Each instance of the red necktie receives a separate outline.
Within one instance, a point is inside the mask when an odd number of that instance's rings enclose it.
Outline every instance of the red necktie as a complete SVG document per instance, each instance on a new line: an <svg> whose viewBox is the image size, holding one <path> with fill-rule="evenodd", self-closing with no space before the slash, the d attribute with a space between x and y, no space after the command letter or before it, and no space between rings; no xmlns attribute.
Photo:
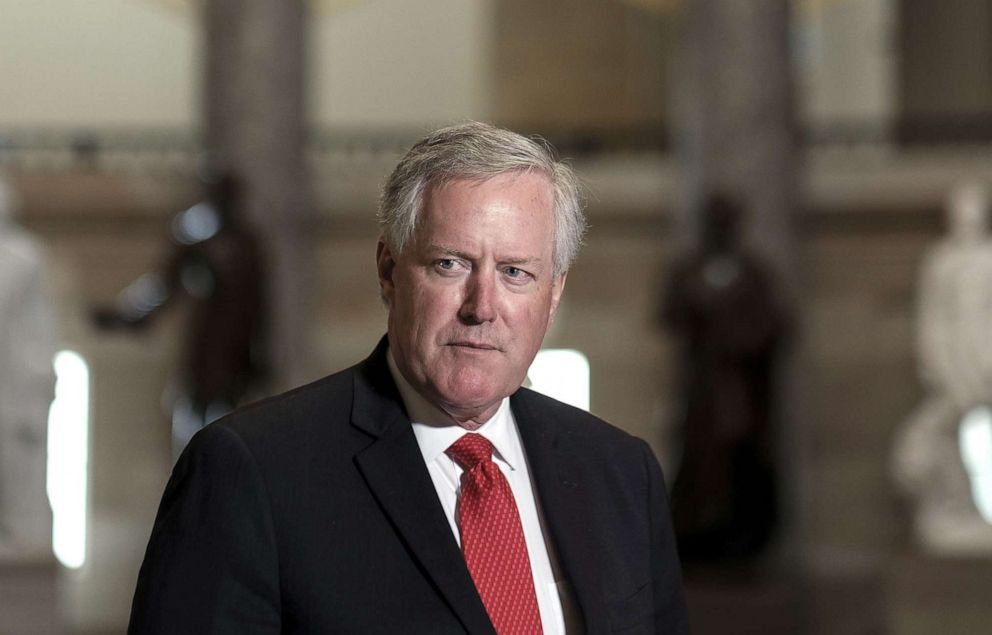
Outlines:
<svg viewBox="0 0 992 635"><path fill-rule="evenodd" d="M500 635L540 635L542 630L529 559L519 515L509 483L492 458L492 444L480 434L467 433L449 447L446 453L463 468L458 509L462 548L468 568L496 632Z"/></svg>

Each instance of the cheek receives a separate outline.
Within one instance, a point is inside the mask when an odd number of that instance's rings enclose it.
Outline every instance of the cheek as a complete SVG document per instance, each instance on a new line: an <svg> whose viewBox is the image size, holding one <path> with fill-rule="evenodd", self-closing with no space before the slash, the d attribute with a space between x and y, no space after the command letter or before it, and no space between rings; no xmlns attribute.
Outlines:
<svg viewBox="0 0 992 635"><path fill-rule="evenodd" d="M530 307L526 313L522 318L525 325L526 334L533 344L539 346L545 335L550 322L550 305L545 303L541 303L536 306Z"/></svg>
<svg viewBox="0 0 992 635"><path fill-rule="evenodd" d="M404 313L404 319L408 322L404 325L423 354L429 354L434 348L441 333L447 329L457 318L457 302L453 301L451 291L447 289L438 289L422 283L415 286L412 294L408 297Z"/></svg>
<svg viewBox="0 0 992 635"><path fill-rule="evenodd" d="M430 302L429 293L426 289L426 285L412 272L406 271L399 281L396 294L401 300L400 311L408 321L414 316L423 315L423 311L429 308ZM411 328L415 325L411 322L406 325Z"/></svg>

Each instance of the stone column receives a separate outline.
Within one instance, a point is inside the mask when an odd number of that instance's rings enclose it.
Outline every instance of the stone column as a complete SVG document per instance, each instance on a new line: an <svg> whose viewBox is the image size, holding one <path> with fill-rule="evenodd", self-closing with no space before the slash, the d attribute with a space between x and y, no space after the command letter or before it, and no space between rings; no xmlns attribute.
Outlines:
<svg viewBox="0 0 992 635"><path fill-rule="evenodd" d="M203 0L205 32L204 135L208 156L224 168L232 170L244 180L248 216L265 238L270 274L269 281L271 349L276 390L299 382L308 376L306 338L312 270L312 246L304 230L308 207L308 176L305 163L304 68L306 10L304 0Z"/></svg>
<svg viewBox="0 0 992 635"><path fill-rule="evenodd" d="M792 220L795 204L796 160L792 89L789 53L789 3L778 0L694 0L684 3L677 51L674 58L676 147L684 168L681 213L678 224L684 237L694 237L699 227L689 213L709 189L724 189L744 200L750 208L748 241L785 272L792 271L793 251Z"/></svg>
<svg viewBox="0 0 992 635"><path fill-rule="evenodd" d="M676 235L686 247L699 241L700 220L695 213L708 193L719 189L741 201L747 208L743 238L751 250L770 265L789 313L794 315L799 305L796 246L793 227L797 203L797 154L790 56L790 3L780 0L693 0L682 3L673 66L674 145L682 166L682 191L675 223ZM779 361L776 384L778 480L784 517L780 528L777 553L793 564L801 556L799 549L804 498L801 418L798 414L795 346ZM788 564L785 569L799 572Z"/></svg>

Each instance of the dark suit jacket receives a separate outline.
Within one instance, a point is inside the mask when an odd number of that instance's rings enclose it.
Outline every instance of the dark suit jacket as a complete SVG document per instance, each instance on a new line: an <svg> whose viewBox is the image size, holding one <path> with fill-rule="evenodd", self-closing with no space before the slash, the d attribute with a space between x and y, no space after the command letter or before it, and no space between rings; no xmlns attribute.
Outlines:
<svg viewBox="0 0 992 635"><path fill-rule="evenodd" d="M487 634L494 633L436 494L399 395L386 364L384 339L371 357L355 367L229 415L198 433L177 463L164 494L137 583L128 633L178 635L212 633L239 635L288 633ZM648 445L588 414L523 388L510 398L551 540L577 600L589 633L686 633L688 628L662 473Z"/></svg>

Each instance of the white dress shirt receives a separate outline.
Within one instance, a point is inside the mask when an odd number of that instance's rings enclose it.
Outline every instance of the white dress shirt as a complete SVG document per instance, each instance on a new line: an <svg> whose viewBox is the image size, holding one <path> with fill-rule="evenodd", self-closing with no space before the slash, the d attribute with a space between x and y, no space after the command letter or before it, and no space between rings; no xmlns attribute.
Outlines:
<svg viewBox="0 0 992 635"><path fill-rule="evenodd" d="M549 548L542 527L542 519L516 423L509 405L509 399L505 398L494 416L475 431L493 444L493 460L507 478L515 499L520 517L531 567L544 635L562 635L566 632L563 603L570 605L569 590L560 580L556 583L555 571L559 568L552 564L553 549ZM445 450L467 432L449 416L422 397L405 379L397 368L390 350L387 356L389 368L399 390L413 425L413 429L427 468L456 541L461 545L456 510L462 469L455 461L445 454Z"/></svg>

